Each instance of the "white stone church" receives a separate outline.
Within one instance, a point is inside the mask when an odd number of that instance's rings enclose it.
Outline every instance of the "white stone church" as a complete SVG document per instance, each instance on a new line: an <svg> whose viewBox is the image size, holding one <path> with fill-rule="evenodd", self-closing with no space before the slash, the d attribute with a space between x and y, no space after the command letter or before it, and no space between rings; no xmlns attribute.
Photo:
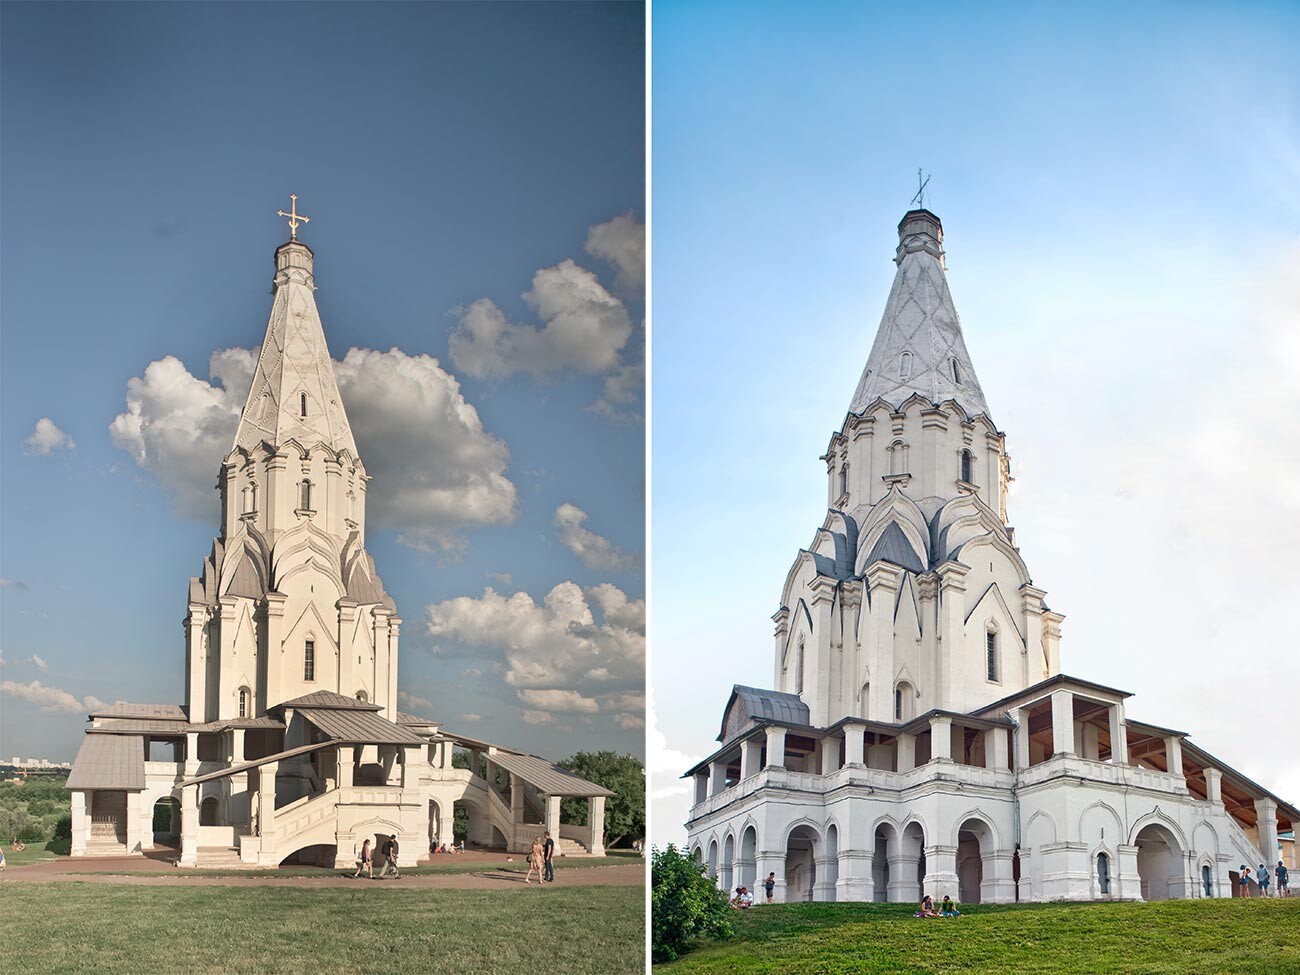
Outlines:
<svg viewBox="0 0 1300 975"><path fill-rule="evenodd" d="M254 378L232 448L218 471L220 529L199 576L189 582L183 705L117 704L93 715L70 775L74 856L142 854L175 846L179 866L273 866L288 861L350 866L364 839L397 834L407 863L425 855L434 841L450 844L456 803L469 813L469 844L522 852L547 828L565 855L602 855L605 790L534 756L446 731L438 721L397 710L400 617L365 547L368 481L338 389L314 295L313 251L297 239L296 197L290 221L292 239L275 250L274 299ZM561 823L561 799L586 797L587 825ZM452 767L456 747L470 752L472 770Z"/></svg>
<svg viewBox="0 0 1300 975"><path fill-rule="evenodd" d="M1010 467L1004 435L994 423L968 353L946 279L941 222L931 211L908 211L899 226L897 272L875 341L845 420L827 446L828 512L807 548L799 551L785 580L775 621L774 689L736 686L723 711L718 750L692 769L695 799L688 818L689 847L722 888L751 887L774 871L778 900L918 901L923 893L977 902L1226 897L1236 894L1239 865L1277 864L1280 834L1294 830L1300 811L1187 740L1185 732L1142 722L1129 712L1130 693L1064 675L1060 662L1060 614L1050 609L1020 555L1006 509Z"/></svg>

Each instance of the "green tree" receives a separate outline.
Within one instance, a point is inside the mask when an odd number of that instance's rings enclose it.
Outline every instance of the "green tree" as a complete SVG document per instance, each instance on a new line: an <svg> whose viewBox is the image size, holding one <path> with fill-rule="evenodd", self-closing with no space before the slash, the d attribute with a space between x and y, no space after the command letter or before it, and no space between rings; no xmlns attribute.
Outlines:
<svg viewBox="0 0 1300 975"><path fill-rule="evenodd" d="M726 896L705 873L703 865L670 843L666 849L654 848L651 855L652 875L652 961L657 962L671 961L690 950L701 938L728 939L733 933Z"/></svg>
<svg viewBox="0 0 1300 975"><path fill-rule="evenodd" d="M611 848L631 844L634 840L644 837L646 832L645 803L645 770L643 764L632 755L620 755L611 751L580 752L558 763L560 767L610 790L616 794L606 799L604 827L605 846ZM561 814L564 821L577 825L587 825L587 800L579 798L563 800Z"/></svg>

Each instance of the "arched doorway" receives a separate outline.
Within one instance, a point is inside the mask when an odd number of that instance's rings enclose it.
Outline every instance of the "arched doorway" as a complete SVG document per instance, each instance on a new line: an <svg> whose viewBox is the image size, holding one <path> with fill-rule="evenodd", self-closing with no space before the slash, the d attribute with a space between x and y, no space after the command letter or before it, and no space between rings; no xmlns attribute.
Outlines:
<svg viewBox="0 0 1300 975"><path fill-rule="evenodd" d="M181 813L179 801L169 796L164 796L154 804L152 818L153 842L157 845L174 846L178 843L181 831Z"/></svg>
<svg viewBox="0 0 1300 975"><path fill-rule="evenodd" d="M883 823L875 832L874 839L872 864L873 882L873 901L883 903L888 901L888 888L890 877L890 867L889 858L891 845L895 844L896 834L892 826Z"/></svg>
<svg viewBox="0 0 1300 975"><path fill-rule="evenodd" d="M971 818L962 823L958 831L957 870L958 876L958 898L961 903L976 904L983 900L984 878L990 874L988 859L993 851L993 836L988 824L979 819Z"/></svg>
<svg viewBox="0 0 1300 975"><path fill-rule="evenodd" d="M791 832L787 841L785 872L787 902L813 901L813 889L816 882L816 853L820 838L816 830L808 825L800 825Z"/></svg>
<svg viewBox="0 0 1300 975"><path fill-rule="evenodd" d="M716 879L718 876L718 844L716 839L712 839L709 844L707 862L707 872L710 877Z"/></svg>
<svg viewBox="0 0 1300 975"><path fill-rule="evenodd" d="M729 897L732 893L733 869L735 849L735 842L734 835L728 834L724 841L722 861L720 867L720 880L722 889L727 892Z"/></svg>
<svg viewBox="0 0 1300 975"><path fill-rule="evenodd" d="M429 842L431 851L441 844L454 842L451 836L445 833L440 806L435 800L429 800L429 817L428 828Z"/></svg>
<svg viewBox="0 0 1300 975"><path fill-rule="evenodd" d="M1160 824L1152 823L1143 828L1136 836L1135 843L1138 849L1137 864L1143 899L1149 901L1180 898L1185 895L1182 871L1182 850L1178 840L1168 828Z"/></svg>
<svg viewBox="0 0 1300 975"><path fill-rule="evenodd" d="M217 817L218 811L218 799L212 795L202 800L199 807L199 824L202 826L213 826L218 825Z"/></svg>
<svg viewBox="0 0 1300 975"><path fill-rule="evenodd" d="M1214 896L1213 870L1210 864L1206 863L1201 866L1201 880L1204 896L1209 898Z"/></svg>
<svg viewBox="0 0 1300 975"><path fill-rule="evenodd" d="M740 875L737 882L752 892L756 882L756 828L751 824L743 831L740 847Z"/></svg>

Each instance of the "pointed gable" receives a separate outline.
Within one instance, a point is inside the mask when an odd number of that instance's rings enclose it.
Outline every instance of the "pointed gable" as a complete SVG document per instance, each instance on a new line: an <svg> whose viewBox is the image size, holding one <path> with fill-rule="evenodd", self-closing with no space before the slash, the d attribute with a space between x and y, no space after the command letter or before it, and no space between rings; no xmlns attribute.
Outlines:
<svg viewBox="0 0 1300 975"><path fill-rule="evenodd" d="M899 241L895 261L899 267L865 368L849 409L851 413L860 413L879 398L896 407L915 394L935 404L953 399L971 416L990 412L964 342L960 321L948 287L942 249L942 224L936 216L925 209L907 212L899 226Z"/></svg>
<svg viewBox="0 0 1300 975"><path fill-rule="evenodd" d="M916 573L922 573L926 570L920 558L911 544L907 539L897 522L891 522L876 541L864 564L869 566L879 561L886 561Z"/></svg>

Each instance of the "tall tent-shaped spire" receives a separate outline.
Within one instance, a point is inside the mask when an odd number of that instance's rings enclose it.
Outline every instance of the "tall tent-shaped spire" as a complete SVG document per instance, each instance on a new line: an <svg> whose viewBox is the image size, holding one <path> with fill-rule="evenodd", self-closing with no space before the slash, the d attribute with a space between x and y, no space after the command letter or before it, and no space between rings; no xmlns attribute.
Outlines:
<svg viewBox="0 0 1300 975"><path fill-rule="evenodd" d="M235 447L251 450L264 441L277 447L292 439L307 448L322 442L336 452L346 449L356 458L357 451L336 382L323 328L314 298L313 251L295 238L277 248L274 301L250 390L236 434Z"/></svg>
<svg viewBox="0 0 1300 975"><path fill-rule="evenodd" d="M897 406L916 393L936 403L955 399L971 416L990 413L963 338L960 321L947 284L942 244L943 234L941 220L928 210L919 209L907 212L898 226L900 240L896 253L897 272L872 349L849 410L858 414L878 398Z"/></svg>

